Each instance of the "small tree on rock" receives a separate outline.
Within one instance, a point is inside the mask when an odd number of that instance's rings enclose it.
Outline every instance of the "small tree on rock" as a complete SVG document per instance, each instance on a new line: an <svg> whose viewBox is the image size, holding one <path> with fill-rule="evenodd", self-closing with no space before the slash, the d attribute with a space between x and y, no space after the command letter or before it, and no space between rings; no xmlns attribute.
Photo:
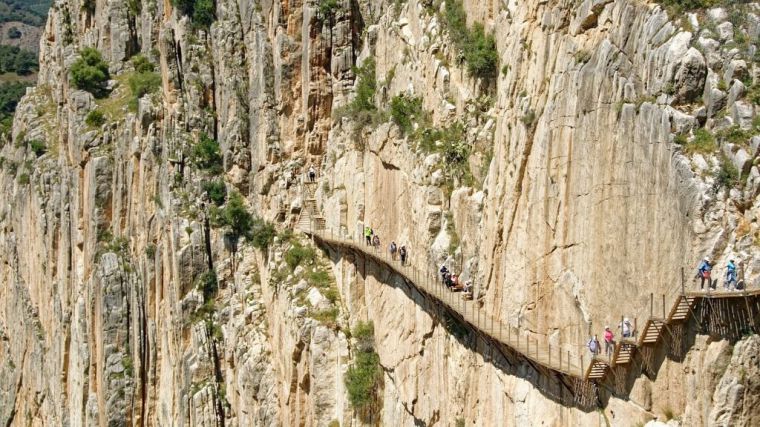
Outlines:
<svg viewBox="0 0 760 427"><path fill-rule="evenodd" d="M94 48L83 48L80 53L80 58L75 61L71 68L71 79L75 87L89 92L97 98L101 98L107 96L108 92L106 87L106 83L110 77L108 65L103 59L99 51Z"/></svg>

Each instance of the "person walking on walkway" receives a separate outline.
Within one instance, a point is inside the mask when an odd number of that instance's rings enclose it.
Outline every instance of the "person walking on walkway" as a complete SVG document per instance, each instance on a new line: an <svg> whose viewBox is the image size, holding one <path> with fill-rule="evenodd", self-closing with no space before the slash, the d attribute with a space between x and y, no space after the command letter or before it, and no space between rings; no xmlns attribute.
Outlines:
<svg viewBox="0 0 760 427"><path fill-rule="evenodd" d="M599 354L600 348L600 343L598 339L598 336L596 334L591 338L590 338L587 344L587 346L593 357Z"/></svg>
<svg viewBox="0 0 760 427"><path fill-rule="evenodd" d="M735 290L737 282L737 271L736 266L733 259L730 259L727 265L726 270L726 280L723 287L727 290Z"/></svg>
<svg viewBox="0 0 760 427"><path fill-rule="evenodd" d="M376 252L380 250L380 245L381 245L379 236L378 235L374 235L373 240L373 242L372 242Z"/></svg>
<svg viewBox="0 0 760 427"><path fill-rule="evenodd" d="M708 286L708 290L712 288L711 276L711 272L712 268L711 261L709 257L705 256L705 257L701 263L698 268L697 276L696 277L701 279L700 286L700 290L703 290L705 282L706 281Z"/></svg>
<svg viewBox="0 0 760 427"><path fill-rule="evenodd" d="M396 244L395 241L392 241L389 247L389 251L392 259L394 261L396 260L396 256L398 249Z"/></svg>
<svg viewBox="0 0 760 427"><path fill-rule="evenodd" d="M364 230L364 234L367 247L371 245L372 234L372 230L371 227L367 226L365 226Z"/></svg>
<svg viewBox="0 0 760 427"><path fill-rule="evenodd" d="M605 353L608 358L611 357L614 350L614 336L608 324L605 328L604 336L605 344Z"/></svg>
<svg viewBox="0 0 760 427"><path fill-rule="evenodd" d="M399 251L400 258L401 262L401 265L404 266L406 265L407 255L407 250L405 245L402 245Z"/></svg>
<svg viewBox="0 0 760 427"><path fill-rule="evenodd" d="M628 318L624 318L623 321L620 326L623 338L629 338L632 336L633 328Z"/></svg>
<svg viewBox="0 0 760 427"><path fill-rule="evenodd" d="M314 165L310 165L308 172L309 181L313 183L314 181L315 183L316 176L316 172L313 166Z"/></svg>

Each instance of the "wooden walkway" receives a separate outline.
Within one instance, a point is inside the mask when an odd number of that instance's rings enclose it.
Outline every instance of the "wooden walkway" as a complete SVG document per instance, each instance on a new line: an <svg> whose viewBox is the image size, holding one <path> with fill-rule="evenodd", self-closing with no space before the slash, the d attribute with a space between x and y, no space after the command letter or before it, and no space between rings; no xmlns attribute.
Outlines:
<svg viewBox="0 0 760 427"><path fill-rule="evenodd" d="M741 300L760 296L760 289L737 291L685 291L682 287L662 296L660 318L654 312L654 295L649 306L642 309L647 313L635 319L645 319L642 327L635 330L633 338L625 338L616 342L611 356L591 356L581 342L572 347L583 349L574 354L557 346L553 346L545 340L536 340L524 331L504 323L497 317L481 308L477 301L465 300L461 293L449 291L442 283L436 271L422 271L411 265L402 266L399 260L393 260L383 247L378 250L362 241L327 228L325 219L320 215L315 197L316 183L304 183L304 205L298 225L301 231L333 247L340 247L359 254L374 261L403 278L408 284L429 297L475 329L482 335L508 347L518 355L547 370L576 379L596 382L603 381L612 368L621 367L632 369L634 355L643 349L663 345L663 339L675 340L672 330L681 330L673 327L684 324L694 314L696 306L703 300ZM750 317L754 318L756 310L750 308L748 302L747 309Z"/></svg>

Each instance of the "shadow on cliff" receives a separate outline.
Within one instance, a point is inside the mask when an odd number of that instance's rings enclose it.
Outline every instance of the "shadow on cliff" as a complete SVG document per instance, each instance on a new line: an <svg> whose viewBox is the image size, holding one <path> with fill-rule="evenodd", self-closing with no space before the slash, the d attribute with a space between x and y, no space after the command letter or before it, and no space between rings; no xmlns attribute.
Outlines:
<svg viewBox="0 0 760 427"><path fill-rule="evenodd" d="M444 327L459 344L471 351L479 354L485 363L489 363L506 374L517 377L528 382L545 397L564 406L574 407L589 412L597 409L600 403L596 397L596 386L545 368L524 357L509 347L492 339L465 321L454 311L449 309L431 296L421 291L412 284L379 261L366 257L363 253L350 248L335 248L324 242L320 242L321 246L328 249L329 258L336 264L342 260L355 266L357 274L364 279L371 276L380 283L401 290L422 309L431 316L435 323ZM579 398L579 392L588 395L590 391L593 398Z"/></svg>

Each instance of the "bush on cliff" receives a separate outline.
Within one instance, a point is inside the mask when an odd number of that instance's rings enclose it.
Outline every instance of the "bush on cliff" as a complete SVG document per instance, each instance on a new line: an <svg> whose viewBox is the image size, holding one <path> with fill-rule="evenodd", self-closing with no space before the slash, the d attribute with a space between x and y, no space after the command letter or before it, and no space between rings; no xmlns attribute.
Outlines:
<svg viewBox="0 0 760 427"><path fill-rule="evenodd" d="M99 51L94 48L85 48L80 51L80 57L74 63L71 68L71 75L72 83L76 88L90 92L97 98L105 97L108 93L105 83L109 80L110 76L107 63L103 60Z"/></svg>
<svg viewBox="0 0 760 427"><path fill-rule="evenodd" d="M197 143L193 146L190 157L192 162L202 170L207 172L212 175L217 175L223 173L223 160L219 143L215 140L209 137L206 133L202 133Z"/></svg>
<svg viewBox="0 0 760 427"><path fill-rule="evenodd" d="M382 379L382 371L378 354L375 351L372 341L374 330L371 323L360 322L352 331L352 335L357 341L357 347L353 364L349 368L345 377L345 383L351 405L358 411L365 413L372 409L372 405L376 399L376 395Z"/></svg>
<svg viewBox="0 0 760 427"><path fill-rule="evenodd" d="M467 15L460 0L451 0L446 2L442 20L449 32L450 37L460 52L461 57L467 65L468 72L474 76L489 81L496 77L499 59L493 34L487 34L482 24L476 22L471 29L467 29Z"/></svg>

